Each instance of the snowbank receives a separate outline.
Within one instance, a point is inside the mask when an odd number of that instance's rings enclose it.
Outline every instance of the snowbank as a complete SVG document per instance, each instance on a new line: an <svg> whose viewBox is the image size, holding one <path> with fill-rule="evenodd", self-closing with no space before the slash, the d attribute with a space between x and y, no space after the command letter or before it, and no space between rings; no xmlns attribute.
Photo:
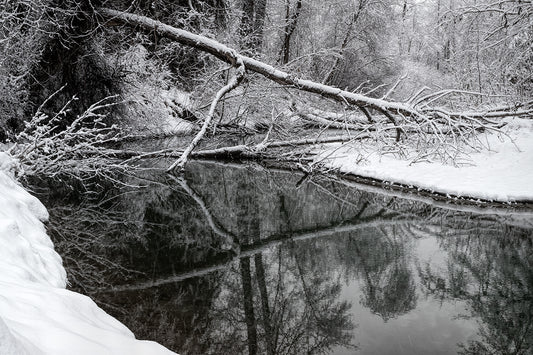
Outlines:
<svg viewBox="0 0 533 355"><path fill-rule="evenodd" d="M365 177L417 187L434 192L465 197L503 202L524 201L533 201L533 120L517 119L509 119L506 128L514 143L509 138L499 137L495 134L488 134L486 138L490 150L471 154L469 165L455 167L438 163L421 162L413 164L406 160L402 160L388 155L380 155L376 153L361 154L361 147L339 146L330 146L318 155L315 161L323 161L328 167L337 168L342 172L350 173Z"/></svg>
<svg viewBox="0 0 533 355"><path fill-rule="evenodd" d="M175 354L155 342L136 340L131 332L125 326L98 307L90 298L65 289L66 283L66 274L60 257L55 251L42 222L48 218L47 210L38 199L32 196L13 180L9 172L13 166L13 162L7 154L0 152L0 343L0 355L39 354L67 355L76 354Z"/></svg>

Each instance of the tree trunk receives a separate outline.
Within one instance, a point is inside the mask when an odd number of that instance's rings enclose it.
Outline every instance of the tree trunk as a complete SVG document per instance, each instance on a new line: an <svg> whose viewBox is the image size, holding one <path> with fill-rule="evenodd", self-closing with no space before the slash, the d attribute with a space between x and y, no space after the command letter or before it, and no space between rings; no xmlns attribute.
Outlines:
<svg viewBox="0 0 533 355"><path fill-rule="evenodd" d="M256 0L255 9L254 29L255 33L255 47L257 50L261 49L263 42L263 34L267 0Z"/></svg>
<svg viewBox="0 0 533 355"><path fill-rule="evenodd" d="M389 111L394 115L400 114L407 117L420 115L420 113L411 106L407 104L372 98L308 80L301 79L283 71L277 69L265 63L237 53L232 49L212 39L167 25L144 16L103 8L98 11L103 18L142 29L146 31L155 32L160 35L211 54L228 63L234 64L236 56L242 60L246 69L260 74L277 83L326 97L342 103L356 106Z"/></svg>
<svg viewBox="0 0 533 355"><path fill-rule="evenodd" d="M253 43L252 38L254 30L253 26L254 16L254 0L243 0L242 11L242 15L239 30L241 49L247 50L251 48Z"/></svg>
<svg viewBox="0 0 533 355"><path fill-rule="evenodd" d="M328 84L332 83L332 79L338 68L340 63L344 60L344 53L347 47L353 32L356 24L361 14L364 9L367 0L360 0L357 8L350 17L350 21L348 26L346 30L345 36L341 45L340 51L333 64L328 72L324 77L322 84Z"/></svg>
<svg viewBox="0 0 533 355"><path fill-rule="evenodd" d="M214 4L213 5L215 13L215 24L220 28L222 28L226 26L226 1L224 0L214 0Z"/></svg>
<svg viewBox="0 0 533 355"><path fill-rule="evenodd" d="M262 253L257 253L259 254L254 255L254 263L256 272L256 276L261 299L261 305L263 326L265 333L265 341L266 343L267 355L274 355L275 349L274 336L271 321L271 316L269 304L267 288L266 283L266 274L264 268L262 257ZM260 243L260 240L256 241Z"/></svg>
<svg viewBox="0 0 533 355"><path fill-rule="evenodd" d="M243 291L243 303L245 315L245 320L247 328L248 351L249 355L253 355L257 354L257 336L256 323L254 311L252 283L250 261L250 257L242 257L240 260L240 268Z"/></svg>
<svg viewBox="0 0 533 355"><path fill-rule="evenodd" d="M266 0L244 0L242 10L243 13L239 29L241 46L243 50L252 52L261 50L264 24L264 19L266 12Z"/></svg>
<svg viewBox="0 0 533 355"><path fill-rule="evenodd" d="M302 0L297 0L296 7L294 13L290 16L290 0L286 0L286 10L285 25L282 46L280 52L280 56L279 60L280 64L286 64L289 62L290 50L290 46L291 38L293 33L296 28L298 19L300 15L302 6Z"/></svg>

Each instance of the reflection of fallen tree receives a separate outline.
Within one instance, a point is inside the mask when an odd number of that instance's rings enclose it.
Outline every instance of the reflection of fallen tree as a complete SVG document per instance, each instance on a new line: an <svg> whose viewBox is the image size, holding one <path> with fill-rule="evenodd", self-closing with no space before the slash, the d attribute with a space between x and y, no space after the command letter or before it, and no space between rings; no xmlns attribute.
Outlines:
<svg viewBox="0 0 533 355"><path fill-rule="evenodd" d="M216 222L203 199L190 187L185 179L171 177L184 190L192 197L199 206L207 223L214 233L233 245L234 257L225 256L217 260L213 260L191 269L153 280L138 282L128 285L100 288L97 292L103 291L108 292L138 290L183 281L191 278L203 276L216 271L224 271L230 268L231 264L238 259L255 256L277 246L307 240L325 238L345 233L350 233L370 228L376 229L387 226L419 225L422 220L426 224L431 224L432 213L433 209L426 210L427 208L418 204L399 205L396 198L387 198L383 201L375 202L381 206L378 210L371 208L375 203L364 202L350 219L333 225L329 225L318 229L309 229L273 235L262 239L251 236L240 235L236 236L228 232ZM327 194L338 199L345 205L349 202L331 192ZM238 240L250 241L251 244L237 245Z"/></svg>
<svg viewBox="0 0 533 355"><path fill-rule="evenodd" d="M190 196L191 196L200 208L207 221L209 226L213 232L221 237L225 240L225 245L222 246L225 249L240 250L236 240L236 237L227 231L220 227L218 223L214 219L202 198L189 186L185 179L179 177L170 176L169 178L173 181L178 183L179 186Z"/></svg>
<svg viewBox="0 0 533 355"><path fill-rule="evenodd" d="M241 246L239 254L229 260L212 264L204 264L203 266L150 281L139 282L127 285L100 289L96 292L116 292L137 290L160 286L165 284L179 282L190 278L203 276L212 272L227 270L234 261L241 258L253 256L276 246L283 244L287 244L299 241L329 237L339 234L353 232L368 228L377 228L382 226L413 222L416 219L397 219L389 217L378 216L378 217L363 218L356 222L351 221L310 231L295 232L291 234L277 235L261 239L250 244Z"/></svg>

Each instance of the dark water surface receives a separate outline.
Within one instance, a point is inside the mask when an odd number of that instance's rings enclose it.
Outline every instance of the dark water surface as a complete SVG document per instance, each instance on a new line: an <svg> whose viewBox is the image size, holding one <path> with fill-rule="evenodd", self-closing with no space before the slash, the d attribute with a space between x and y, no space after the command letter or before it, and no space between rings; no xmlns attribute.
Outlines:
<svg viewBox="0 0 533 355"><path fill-rule="evenodd" d="M344 182L318 178L305 178L297 173L267 170L257 167L194 162L182 178L172 178L163 173L146 172L142 178L124 177L122 187L105 180L95 182L98 191L90 193L67 182L45 180L35 189L51 213L49 230L67 269L72 289L89 295L104 309L131 329L138 338L155 340L181 354L456 354L533 354L533 219L531 214L482 214L442 209L420 202L360 190Z"/></svg>

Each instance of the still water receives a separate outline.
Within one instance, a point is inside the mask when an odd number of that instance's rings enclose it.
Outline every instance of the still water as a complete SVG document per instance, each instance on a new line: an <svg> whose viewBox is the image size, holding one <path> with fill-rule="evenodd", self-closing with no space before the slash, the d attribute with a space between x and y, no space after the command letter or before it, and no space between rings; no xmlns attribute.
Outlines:
<svg viewBox="0 0 533 355"><path fill-rule="evenodd" d="M64 181L40 181L34 189L51 213L48 229L65 264L72 289L89 295L104 309L129 327L138 338L154 340L182 354L533 354L533 213L504 211L498 214L457 211L451 205L444 209L426 203L368 191L337 180L304 177L300 173L268 170L255 166L232 165L209 162L193 162L181 179L151 171L136 177L122 177L120 186L111 180L93 181L90 189Z"/></svg>

